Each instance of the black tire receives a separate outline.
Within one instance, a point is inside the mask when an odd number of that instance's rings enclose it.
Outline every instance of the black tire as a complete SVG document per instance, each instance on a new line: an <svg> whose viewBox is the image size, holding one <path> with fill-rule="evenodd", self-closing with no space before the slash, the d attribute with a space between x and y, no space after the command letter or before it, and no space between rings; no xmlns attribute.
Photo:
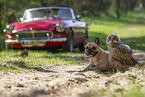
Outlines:
<svg viewBox="0 0 145 97"><path fill-rule="evenodd" d="M85 46L83 41L79 46L79 50L82 52L86 51L85 50Z"/></svg>
<svg viewBox="0 0 145 97"><path fill-rule="evenodd" d="M86 38L88 39L89 38L88 31L89 30L86 30L85 37Z"/></svg>
<svg viewBox="0 0 145 97"><path fill-rule="evenodd" d="M66 52L73 52L73 34L71 29L68 30L67 40L64 44L63 46L63 50Z"/></svg>
<svg viewBox="0 0 145 97"><path fill-rule="evenodd" d="M84 39L81 44L79 46L79 50L82 52L86 51L85 50L85 46ZM86 29L85 38L86 39L88 39L88 31Z"/></svg>

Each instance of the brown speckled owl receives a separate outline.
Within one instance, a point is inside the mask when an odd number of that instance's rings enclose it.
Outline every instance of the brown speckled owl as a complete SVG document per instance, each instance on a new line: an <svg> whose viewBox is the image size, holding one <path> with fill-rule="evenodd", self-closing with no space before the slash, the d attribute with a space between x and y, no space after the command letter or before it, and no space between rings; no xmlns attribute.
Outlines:
<svg viewBox="0 0 145 97"><path fill-rule="evenodd" d="M111 34L110 36L109 34L106 40L106 43L108 47L108 49L110 52L114 60L121 63L122 65L126 65L133 66L137 64L137 61L134 56L132 52L132 51L129 46L122 43L118 35L114 34Z"/></svg>

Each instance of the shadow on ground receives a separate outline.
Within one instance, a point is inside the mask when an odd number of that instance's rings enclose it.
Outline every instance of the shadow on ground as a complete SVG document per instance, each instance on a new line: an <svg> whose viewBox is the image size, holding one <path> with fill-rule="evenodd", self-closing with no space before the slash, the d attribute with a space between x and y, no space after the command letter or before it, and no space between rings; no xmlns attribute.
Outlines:
<svg viewBox="0 0 145 97"><path fill-rule="evenodd" d="M25 63L26 62L21 61L17 60L19 61L13 61L11 60L6 62L9 63L15 66L25 69L29 68L28 67Z"/></svg>
<svg viewBox="0 0 145 97"><path fill-rule="evenodd" d="M123 43L129 45L131 49L138 50L140 50L145 51L145 37L134 37L130 38L127 38L121 39Z"/></svg>
<svg viewBox="0 0 145 97"><path fill-rule="evenodd" d="M47 73L47 72L52 73L57 73L59 72L53 71L49 71L51 70L46 69L42 66L30 66L29 68L30 70L34 70Z"/></svg>
<svg viewBox="0 0 145 97"><path fill-rule="evenodd" d="M25 62L22 61L7 61L8 64L10 63L10 64L13 64L10 66L8 65L7 67L9 67L9 69L18 69L14 67L15 65L16 67L22 68L22 69L35 70L35 71L46 72L46 73L57 73L56 71L50 71L51 70L45 69L43 66L28 66ZM3 65L3 64L2 65ZM6 64L7 65L7 64ZM5 67L6 67L6 66Z"/></svg>

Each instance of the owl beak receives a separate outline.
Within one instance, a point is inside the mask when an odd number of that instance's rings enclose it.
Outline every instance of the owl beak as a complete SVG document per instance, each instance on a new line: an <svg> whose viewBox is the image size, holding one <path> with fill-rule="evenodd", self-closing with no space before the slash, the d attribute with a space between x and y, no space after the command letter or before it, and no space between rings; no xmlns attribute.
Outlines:
<svg viewBox="0 0 145 97"><path fill-rule="evenodd" d="M111 38L111 42L113 42L113 38Z"/></svg>

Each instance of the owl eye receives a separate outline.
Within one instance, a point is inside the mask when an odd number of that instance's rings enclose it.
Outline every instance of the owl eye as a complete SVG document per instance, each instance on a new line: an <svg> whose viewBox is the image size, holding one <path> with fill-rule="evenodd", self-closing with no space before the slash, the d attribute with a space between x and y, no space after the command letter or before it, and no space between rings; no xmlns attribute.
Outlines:
<svg viewBox="0 0 145 97"><path fill-rule="evenodd" d="M85 48L88 49L88 47Z"/></svg>
<svg viewBox="0 0 145 97"><path fill-rule="evenodd" d="M110 36L108 39L108 43L111 39L111 38Z"/></svg>
<svg viewBox="0 0 145 97"><path fill-rule="evenodd" d="M92 49L95 50L97 48L93 46Z"/></svg>

